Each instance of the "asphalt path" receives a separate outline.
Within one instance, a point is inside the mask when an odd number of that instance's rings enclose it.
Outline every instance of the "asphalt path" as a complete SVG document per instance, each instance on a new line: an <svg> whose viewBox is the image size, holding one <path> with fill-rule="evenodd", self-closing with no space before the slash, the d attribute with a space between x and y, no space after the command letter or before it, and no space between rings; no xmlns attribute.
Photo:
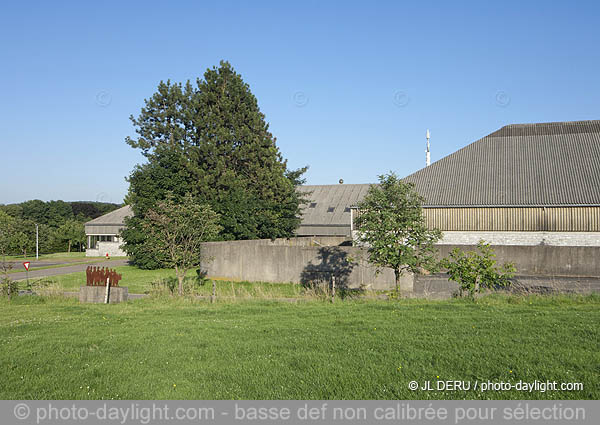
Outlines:
<svg viewBox="0 0 600 425"><path fill-rule="evenodd" d="M56 259L52 258L36 260L35 258L20 259L16 260L10 260L6 262L14 269L23 269L23 262L28 261L30 264L30 270L37 268L44 267L60 265L64 265L81 263L88 262L94 262L99 261L99 259L104 257L76 257L72 258L60 258Z"/></svg>
<svg viewBox="0 0 600 425"><path fill-rule="evenodd" d="M98 259L100 260L82 264L38 270L29 270L29 277L30 279L54 276L72 273L85 271L88 266L113 267L123 266L128 264L128 259L122 259L114 260ZM18 273L12 273L8 275L11 280L22 280L27 278L26 272L22 272ZM39 264L39 266L46 266L49 264Z"/></svg>

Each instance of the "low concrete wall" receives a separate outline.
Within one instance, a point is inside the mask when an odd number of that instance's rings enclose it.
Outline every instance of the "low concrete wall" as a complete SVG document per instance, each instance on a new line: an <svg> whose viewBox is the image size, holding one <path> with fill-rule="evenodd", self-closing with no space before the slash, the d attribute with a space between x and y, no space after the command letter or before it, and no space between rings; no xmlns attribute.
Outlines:
<svg viewBox="0 0 600 425"><path fill-rule="evenodd" d="M600 278L594 277L552 276L538 276L516 275L511 281L511 285L507 290L513 293L544 294L567 293L577 293L581 294L600 293ZM458 292L458 284L448 280L448 274L436 274L434 275L420 275L414 276L414 285L413 296L440 299L448 298Z"/></svg>
<svg viewBox="0 0 600 425"><path fill-rule="evenodd" d="M79 301L82 303L104 303L106 294L106 286L81 286L79 293ZM109 295L109 304L123 302L128 300L128 287L111 287Z"/></svg>
<svg viewBox="0 0 600 425"><path fill-rule="evenodd" d="M582 246L549 246L545 245L531 246L511 246L501 245L492 247L496 254L496 260L501 263L506 262L514 262L518 275L537 276L600 277L600 247ZM449 245L438 245L439 259L447 256L453 248L457 247L466 251L476 250L476 246L468 245L453 246Z"/></svg>
<svg viewBox="0 0 600 425"><path fill-rule="evenodd" d="M269 239L247 240L217 242L207 243L210 244L233 244L240 247L261 245L262 246L284 246L307 247L336 246L352 246L352 241L349 237L339 236L312 236L310 237L279 238L274 240Z"/></svg>
<svg viewBox="0 0 600 425"><path fill-rule="evenodd" d="M342 246L310 246L316 242L310 238L296 238L292 240L275 240L214 242L203 244L204 261L202 267L209 277L238 280L272 282L286 282L309 285L313 282L328 280L334 274L339 286L351 288L392 289L396 285L392 269L384 269L377 275L374 268L368 264L366 251L360 247ZM600 291L600 247L542 246L494 246L499 263L510 261L515 263L518 277L523 284L539 285L540 280L552 282L562 289L581 288ZM417 276L407 275L402 278L401 289L407 293L419 296L446 297L456 289L456 284L448 281L447 276L442 275L428 276ZM439 258L445 257L455 246L439 244ZM587 278L586 283L581 286L576 278ZM477 247L463 245L458 248L469 250Z"/></svg>
<svg viewBox="0 0 600 425"><path fill-rule="evenodd" d="M328 280L332 275L336 275L336 284L340 287L378 289L388 289L395 286L394 272L390 269L385 269L378 275L374 267L367 264L365 251L358 247L342 246L309 246L311 238L297 238L296 245L289 246L280 241L233 241L204 243L203 248L203 258L202 269L211 277L250 281L277 282L286 282L309 285L313 282ZM412 291L413 276L404 276L400 287L406 291Z"/></svg>

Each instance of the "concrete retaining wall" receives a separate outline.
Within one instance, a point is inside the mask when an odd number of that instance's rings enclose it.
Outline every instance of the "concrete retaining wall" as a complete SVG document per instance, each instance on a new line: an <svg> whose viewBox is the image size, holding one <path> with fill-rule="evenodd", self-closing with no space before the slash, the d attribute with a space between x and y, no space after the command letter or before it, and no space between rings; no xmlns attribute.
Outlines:
<svg viewBox="0 0 600 425"><path fill-rule="evenodd" d="M245 240L207 243L207 245L214 244L225 244L234 245L239 247L254 246L258 245L263 246L284 246L307 247L336 246L352 246L352 241L349 237L339 236L315 236L313 237L306 237L280 238L273 240L268 239L250 240Z"/></svg>
<svg viewBox="0 0 600 425"><path fill-rule="evenodd" d="M594 277L552 276L538 276L516 275L511 281L510 291L517 293L549 294L562 293L573 293L588 294L593 292L600 293L600 278ZM448 274L437 274L433 275L420 275L414 276L414 282L412 295L416 297L437 298L448 298L458 291L458 284L448 280Z"/></svg>
<svg viewBox="0 0 600 425"><path fill-rule="evenodd" d="M276 240L213 242L204 244L202 269L211 277L237 280L309 284L316 281L330 279L331 275L335 275L339 285L350 288L391 289L396 285L392 269L385 269L377 275L374 268L368 264L366 251L359 247L341 246L318 247L312 238L297 238L292 242L288 240ZM585 278L589 280L583 287L600 291L600 277L600 247L552 246L494 246L499 262L515 262L517 273L522 282L537 278L560 283L565 289L574 284L574 278ZM401 289L408 293L431 296L437 294L444 297L456 289L456 285L448 281L447 276L417 276L407 275L402 278ZM440 258L445 257L455 245L438 245ZM462 245L461 249L468 250L476 247Z"/></svg>
<svg viewBox="0 0 600 425"><path fill-rule="evenodd" d="M304 241L295 246L289 246L279 241L260 240L262 241L242 241L212 242L204 244L202 269L211 277L250 281L275 282L288 282L308 285L314 282L330 279L332 275L336 276L337 286L352 288L387 289L394 286L395 279L392 269L385 269L377 275L375 269L367 264L364 250L348 246L308 246ZM401 289L412 292L412 276L405 276L401 283Z"/></svg>
<svg viewBox="0 0 600 425"><path fill-rule="evenodd" d="M580 277L593 277L600 278L600 247L576 246L504 246L493 246L498 263L511 262L515 263L517 274L531 276L557 276ZM447 256L455 246L445 245L438 245L440 258ZM476 250L476 246L457 246L465 251Z"/></svg>

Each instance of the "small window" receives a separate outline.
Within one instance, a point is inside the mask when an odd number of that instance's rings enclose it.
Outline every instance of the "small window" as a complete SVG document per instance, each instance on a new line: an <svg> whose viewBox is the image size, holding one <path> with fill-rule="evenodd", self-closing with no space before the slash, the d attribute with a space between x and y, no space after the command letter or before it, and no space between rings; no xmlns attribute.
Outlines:
<svg viewBox="0 0 600 425"><path fill-rule="evenodd" d="M310 203L309 208L316 208L316 205L318 204L314 203Z"/></svg>
<svg viewBox="0 0 600 425"><path fill-rule="evenodd" d="M330 213L334 212L335 208L336 207L329 207L327 210L328 213Z"/></svg>

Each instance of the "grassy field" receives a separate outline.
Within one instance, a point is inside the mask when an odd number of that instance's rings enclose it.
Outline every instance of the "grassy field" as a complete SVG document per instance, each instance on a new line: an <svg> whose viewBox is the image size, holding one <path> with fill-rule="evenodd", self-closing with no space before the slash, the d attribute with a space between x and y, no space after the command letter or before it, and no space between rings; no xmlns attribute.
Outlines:
<svg viewBox="0 0 600 425"><path fill-rule="evenodd" d="M127 286L130 293L147 293L151 288L151 282L161 278L165 278L169 276L174 276L174 271L170 269L154 270L142 270L132 266L123 266L114 268L123 277L119 285L122 286ZM48 279L54 283L56 287L67 291L78 291L79 287L86 284L86 274L84 271L75 273L53 276Z"/></svg>
<svg viewBox="0 0 600 425"><path fill-rule="evenodd" d="M260 283L216 281L218 296L243 298L252 297L268 298L281 297L296 297L302 295L303 289L300 285L269 283ZM132 266L121 266L114 269L123 276L119 285L128 287L129 293L143 294L148 293L153 289L152 283L162 279L174 278L175 274L174 269L142 270ZM54 282L54 288L68 291L77 291L81 285L86 285L86 272L79 272L56 276L47 279ZM213 285L209 282L202 285L195 284L195 271L190 271L187 280L189 286L193 286L194 293L198 295L211 295Z"/></svg>
<svg viewBox="0 0 600 425"><path fill-rule="evenodd" d="M11 302L0 299L0 371L0 397L4 399L432 399L446 398L459 399L600 399L599 381L600 371L600 298L596 296L580 297L523 297L489 296L474 302L458 300L350 301L330 303L318 301L291 303L268 301L208 302L163 298L148 298L117 305L81 305L74 299L21 296ZM407 384L414 379L419 382L445 380L512 382L554 381L583 383L584 390L547 392L410 391Z"/></svg>

